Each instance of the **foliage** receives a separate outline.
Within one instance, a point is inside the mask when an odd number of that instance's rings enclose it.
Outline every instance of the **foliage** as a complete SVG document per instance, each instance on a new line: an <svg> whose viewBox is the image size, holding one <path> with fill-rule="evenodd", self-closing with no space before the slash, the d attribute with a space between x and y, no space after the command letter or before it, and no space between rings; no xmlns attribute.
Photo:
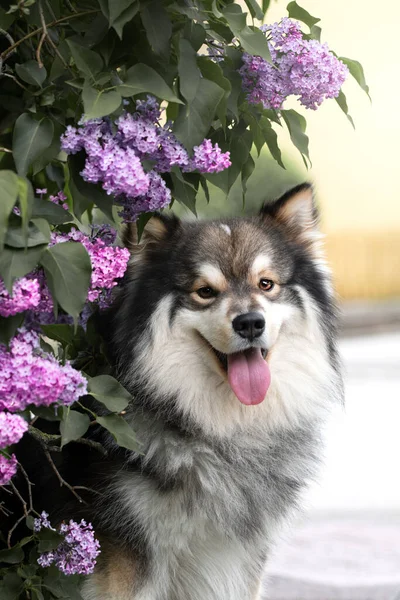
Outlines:
<svg viewBox="0 0 400 600"><path fill-rule="evenodd" d="M68 444L87 444L104 456L108 450L87 435L93 423L108 431L120 447L138 451L135 433L123 416L131 396L113 377L102 340L94 325L96 314L112 301L112 290L127 266L127 251L114 245L115 232L121 220L120 205L134 220L142 210L152 211L155 206L143 199L154 179L165 190L164 199L178 202L196 212L196 198L201 189L209 198L209 182L226 193L239 181L245 198L248 180L255 166L250 152L254 146L259 154L265 145L276 162L284 169L279 144L280 131L286 128L306 164L310 161L305 117L295 110L249 101L249 82L244 86L239 69L255 60L264 73L279 68L270 62L282 58L259 27L270 1L246 0L248 14L231 0L0 0L0 279L0 365L6 374L0 385L0 426L0 481L19 503L18 513L10 515L0 496L0 513L13 523L0 539L0 596L3 600L68 598L79 599L79 575L66 575L53 566L37 563L40 553L57 553L63 536L49 527L34 532L33 516L41 517L31 497L32 485L22 464L17 462L18 446L14 445L22 435L34 437L53 470L55 479L79 499L79 489L60 476L51 456ZM140 171L145 183L139 194L126 194L120 180L110 182L110 172L104 167L96 181L87 175L87 165L97 148L87 140L89 127L102 129L102 144L113 143L112 161L129 147L137 159L132 184ZM128 119L155 96L166 116L145 126L158 136L154 150L143 151L127 138L121 146L118 125ZM287 7L289 17L296 20L301 47L319 48L320 21L293 0ZM59 140L68 131L77 131L80 122L86 143L66 153ZM368 88L360 62L343 57L345 66L367 94ZM168 145L178 156L168 155L168 168L161 168L158 150ZM350 121L345 94L339 90L332 94ZM14 486L21 480L29 495L24 499ZM143 212L137 222L140 233L150 215ZM125 209L131 199L144 201L136 210ZM44 433L46 421L56 426L56 433ZM121 169L121 177L127 176L128 160ZM23 538L19 533L24 522L28 532ZM297 93L291 82L287 93Z"/></svg>

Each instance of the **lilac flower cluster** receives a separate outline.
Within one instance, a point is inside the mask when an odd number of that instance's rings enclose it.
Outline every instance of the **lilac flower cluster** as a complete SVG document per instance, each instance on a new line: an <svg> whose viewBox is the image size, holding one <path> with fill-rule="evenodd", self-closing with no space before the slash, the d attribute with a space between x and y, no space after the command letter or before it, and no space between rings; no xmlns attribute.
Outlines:
<svg viewBox="0 0 400 600"><path fill-rule="evenodd" d="M8 446L17 443L28 429L28 424L21 416L5 412L0 412L0 449L6 448Z"/></svg>
<svg viewBox="0 0 400 600"><path fill-rule="evenodd" d="M30 309L37 308L41 300L40 287L39 282L35 279L31 279L26 277L22 277L13 284L12 294L10 295L5 287L4 283L0 278L0 315L3 317L8 317Z"/></svg>
<svg viewBox="0 0 400 600"><path fill-rule="evenodd" d="M0 344L0 371L2 375L0 382L0 411L6 410L13 413L24 410L28 405L49 405L58 402L68 407L87 391L87 382L80 372L74 369L68 361L63 366L51 355L42 351L40 347L39 335L35 332L21 329L11 341L9 348Z"/></svg>
<svg viewBox="0 0 400 600"><path fill-rule="evenodd" d="M172 167L177 166L186 172L197 171L204 173L217 172L229 167L231 163L229 153L222 153L217 143L213 146L210 140L204 140L200 146L194 147L192 159L172 132L170 122L162 126L159 122L161 113L159 103L150 95L146 101L137 100L134 114L125 113L116 120L114 124L108 119L96 119L81 123L79 128L69 126L61 139L62 148L68 155L84 150L86 154L85 166L81 174L87 182L100 183L107 193L115 196L118 204L122 206L121 215L126 222L135 221L141 212L150 212L167 206L171 200L171 193L160 174L171 171ZM146 172L143 161L154 166Z"/></svg>
<svg viewBox="0 0 400 600"><path fill-rule="evenodd" d="M64 193L63 191L59 191L56 195L51 195L49 196L49 200L53 203L61 206L65 210L69 210L69 207L67 203L66 204L67 197Z"/></svg>
<svg viewBox="0 0 400 600"><path fill-rule="evenodd" d="M334 98L338 96L340 89L348 74L348 67L329 51L327 44L322 44L316 40L307 40L303 38L299 23L288 18L284 18L279 22L261 28L267 37L272 60L272 64L257 56L243 54L243 65L239 71L242 77L244 89L247 93L247 99L249 103L254 104L262 103L265 108L280 109L286 98L291 95L297 96L301 104L307 108L315 110L327 98Z"/></svg>
<svg viewBox="0 0 400 600"><path fill-rule="evenodd" d="M54 551L47 552L41 555L38 559L39 566L48 567L54 563L60 571L66 575L78 574L87 575L92 573L96 564L96 559L100 552L100 546L99 541L95 538L92 525L83 520L79 524L71 519L68 524L61 524L59 531L60 534L64 535L64 539ZM41 517L34 520L34 531L39 532L43 527L55 531L50 522L46 512L42 512Z"/></svg>
<svg viewBox="0 0 400 600"><path fill-rule="evenodd" d="M0 486L5 485L12 479L16 473L17 469L17 460L14 454L9 458L6 457L0 454Z"/></svg>
<svg viewBox="0 0 400 600"><path fill-rule="evenodd" d="M111 245L116 237L110 226L97 231L97 235L88 236L74 228L67 234L52 234L52 243L61 243L67 241L76 241L81 243L87 250L91 260L92 268L91 284L88 294L88 300L91 302L99 302L101 309L107 304L108 292L117 285L117 280L124 275L130 256L130 252L125 248L116 247Z"/></svg>

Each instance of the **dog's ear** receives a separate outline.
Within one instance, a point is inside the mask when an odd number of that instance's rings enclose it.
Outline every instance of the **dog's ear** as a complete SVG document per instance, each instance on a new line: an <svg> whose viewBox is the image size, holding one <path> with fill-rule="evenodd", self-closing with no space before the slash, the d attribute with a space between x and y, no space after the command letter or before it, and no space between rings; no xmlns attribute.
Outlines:
<svg viewBox="0 0 400 600"><path fill-rule="evenodd" d="M295 241L305 246L312 252L319 252L319 242L321 235L318 228L319 219L317 207L316 207L312 185L308 183L303 183L291 189L278 199L273 202L264 204L260 212L261 218L266 221L274 221L281 225L285 230L288 236Z"/></svg>
<svg viewBox="0 0 400 600"><path fill-rule="evenodd" d="M125 246L130 250L132 254L143 251L146 246L161 243L171 237L180 226L180 221L175 215L169 216L159 213L155 213L146 224L139 241L138 234L137 223L129 223L125 225L122 231L122 240Z"/></svg>

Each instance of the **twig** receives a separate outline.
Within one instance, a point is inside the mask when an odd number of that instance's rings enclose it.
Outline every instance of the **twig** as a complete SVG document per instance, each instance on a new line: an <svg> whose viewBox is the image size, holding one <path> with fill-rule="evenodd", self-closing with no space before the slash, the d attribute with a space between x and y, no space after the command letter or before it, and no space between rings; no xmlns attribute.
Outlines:
<svg viewBox="0 0 400 600"><path fill-rule="evenodd" d="M70 443L76 442L74 443L79 443L85 445L86 445L96 450L102 454L103 456L107 456L108 454L106 450L101 444L101 443L95 441L87 438L80 438L71 441L73 442Z"/></svg>
<svg viewBox="0 0 400 600"><path fill-rule="evenodd" d="M12 150L4 147L0 147L0 152L12 153Z"/></svg>
<svg viewBox="0 0 400 600"><path fill-rule="evenodd" d="M41 0L39 0L38 6L39 8L40 19L42 24L42 32L36 52L36 58L40 68L44 66L42 61L41 58L41 49L43 44L45 40L48 35L43 8Z"/></svg>
<svg viewBox="0 0 400 600"><path fill-rule="evenodd" d="M9 549L12 547L11 542L12 535L20 523L26 518L25 515L22 515L15 523L11 529L9 530L7 538L7 545Z"/></svg>
<svg viewBox="0 0 400 600"><path fill-rule="evenodd" d="M62 449L58 446L53 445L56 443L61 443L61 436L54 434L49 434L45 433L34 427L33 428L32 423L29 427L29 432L42 446L46 448L51 452L62 452ZM84 438L77 438L76 440L72 440L71 443L75 442L81 444L86 445L96 450L102 454L102 455L107 456L107 452L105 448L100 443L90 439ZM90 425L94 424L93 421Z"/></svg>
<svg viewBox="0 0 400 600"><path fill-rule="evenodd" d="M20 82L18 80L14 75L8 73L0 72L0 76L3 77L7 77L13 79L17 85L18 85L23 89L27 91L27 88Z"/></svg>
<svg viewBox="0 0 400 600"><path fill-rule="evenodd" d="M64 486L71 491L71 492L77 499L81 503L87 504L76 491L76 487L72 486L62 477L54 463L49 451L45 448L42 448L50 465L60 483L60 487Z"/></svg>
<svg viewBox="0 0 400 600"><path fill-rule="evenodd" d="M0 58L3 59L7 58L20 44L34 36L43 32L43 26L32 31L28 34L13 44L8 48L0 54ZM57 25L65 22L71 19L91 14L95 14L101 12L100 9L96 9L92 10L88 10L73 14L51 22L46 25L47 29L48 29Z"/></svg>
<svg viewBox="0 0 400 600"><path fill-rule="evenodd" d="M74 8L72 4L69 0L65 0L66 5L67 4L71 11L73 11L75 13L77 12L75 8Z"/></svg>

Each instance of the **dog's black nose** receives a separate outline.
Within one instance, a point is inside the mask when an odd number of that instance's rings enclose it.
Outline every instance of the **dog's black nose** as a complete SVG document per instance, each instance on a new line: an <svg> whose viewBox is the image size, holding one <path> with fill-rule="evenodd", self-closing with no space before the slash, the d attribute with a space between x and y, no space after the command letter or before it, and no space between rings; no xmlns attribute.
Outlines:
<svg viewBox="0 0 400 600"><path fill-rule="evenodd" d="M256 338L261 336L264 331L265 327L265 320L263 316L259 313L255 312L250 312L238 316L233 319L232 324L234 330L242 337L251 341L252 341Z"/></svg>

